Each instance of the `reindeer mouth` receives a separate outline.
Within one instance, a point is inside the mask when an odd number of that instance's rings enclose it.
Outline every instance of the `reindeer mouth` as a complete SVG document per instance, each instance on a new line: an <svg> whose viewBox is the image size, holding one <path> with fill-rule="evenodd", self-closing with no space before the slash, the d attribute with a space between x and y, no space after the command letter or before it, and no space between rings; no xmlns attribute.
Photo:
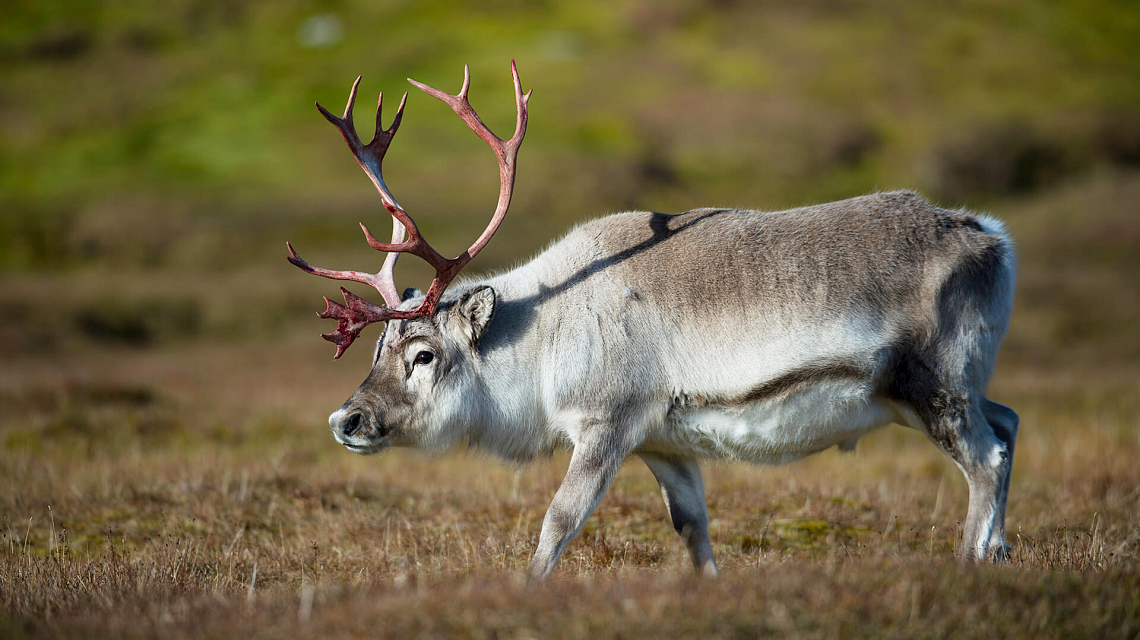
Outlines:
<svg viewBox="0 0 1140 640"><path fill-rule="evenodd" d="M334 433L334 437L337 442L353 453L360 455L371 455L379 453L390 447L390 439L386 437L380 437L376 442L371 442L363 438L355 438L352 440L365 440L362 442L355 442L349 441L342 436Z"/></svg>
<svg viewBox="0 0 1140 640"><path fill-rule="evenodd" d="M385 442L382 441L377 443L372 443L361 445L346 443L342 443L346 449L353 453L360 455L372 455L377 454L388 448Z"/></svg>

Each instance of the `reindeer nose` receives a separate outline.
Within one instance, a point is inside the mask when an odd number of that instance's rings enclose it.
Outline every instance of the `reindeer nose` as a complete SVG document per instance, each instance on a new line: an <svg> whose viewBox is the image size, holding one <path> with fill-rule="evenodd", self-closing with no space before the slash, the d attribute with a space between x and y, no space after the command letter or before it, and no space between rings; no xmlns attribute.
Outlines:
<svg viewBox="0 0 1140 640"><path fill-rule="evenodd" d="M343 433L345 437L350 437L358 431L363 423L363 417L360 412L356 412L349 416L349 417L345 422L343 428Z"/></svg>

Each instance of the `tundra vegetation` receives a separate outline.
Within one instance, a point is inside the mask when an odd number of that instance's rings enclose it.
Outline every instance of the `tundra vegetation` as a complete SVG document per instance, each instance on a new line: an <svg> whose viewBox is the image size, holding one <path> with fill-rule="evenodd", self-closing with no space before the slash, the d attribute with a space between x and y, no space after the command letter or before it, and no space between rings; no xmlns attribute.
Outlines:
<svg viewBox="0 0 1140 640"><path fill-rule="evenodd" d="M391 8L355 1L319 9L278 3L121 5L16 2L0 20L0 558L0 634L15 637L360 635L563 636L675 635L853 637L1136 637L1140 629L1140 211L1140 62L1134 42L1140 15L1124 2L968 3L939 6L888 0L859 7L701 3L494 4L478 11L422 2ZM892 427L861 440L854 455L831 451L788 466L705 465L711 539L722 574L715 582L694 577L647 468L628 463L544 588L527 592L522 579L545 509L567 466L565 454L516 469L461 451L437 460L398 450L370 459L351 456L329 438L325 419L367 371L371 350L358 347L333 364L312 310L329 283L299 276L280 256L288 237L315 263L374 269L376 254L358 241L357 220L386 228L387 213L311 103L339 104L346 80L363 73L362 95L404 90L404 74L451 91L464 62L472 64L472 102L495 131L509 131L514 109L502 63L514 56L534 94L510 222L470 269L497 270L532 255L577 222L623 208L676 212L709 204L777 209L895 188L915 188L943 206L968 204L1002 219L1018 247L1016 306L989 394L1022 416L1006 522L1011 561L1005 566L959 564L952 555L967 497L961 473L919 434ZM483 144L423 96L413 96L386 181L439 249L454 256L485 226L497 174ZM431 270L406 259L399 281L426 284Z"/></svg>

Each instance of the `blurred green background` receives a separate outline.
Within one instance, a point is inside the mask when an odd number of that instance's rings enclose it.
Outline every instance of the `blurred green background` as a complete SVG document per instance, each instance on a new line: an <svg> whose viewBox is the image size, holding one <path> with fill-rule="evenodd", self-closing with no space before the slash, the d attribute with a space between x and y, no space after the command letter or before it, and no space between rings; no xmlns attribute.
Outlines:
<svg viewBox="0 0 1140 640"><path fill-rule="evenodd" d="M364 75L356 117L368 131L374 95L388 92L390 119L400 92L412 89L403 125L384 166L387 182L433 243L448 255L460 252L486 224L499 186L493 155L444 106L408 86L408 76L450 91L458 90L464 62L472 65L472 102L495 131L506 138L514 124L508 61L517 59L524 87L535 90L511 214L498 239L471 265L474 271L503 268L532 255L578 221L632 207L673 213L704 205L780 208L898 188L915 188L940 204L986 209L1009 222L1025 264L1009 350L1019 362L1134 364L1140 354L1135 328L1140 268L1140 8L1135 2L1087 1L834 2L635 1L577 2L49 2L6 2L0 25L0 354L35 358L82 349L148 349L188 341L271 340L285 332L332 330L310 314L337 285L304 275L284 262L286 239L315 265L375 270L382 260L363 243L355 222L387 227L380 201L333 129L313 108L314 99L339 113L354 77ZM413 258L402 260L399 286L426 286L431 274Z"/></svg>

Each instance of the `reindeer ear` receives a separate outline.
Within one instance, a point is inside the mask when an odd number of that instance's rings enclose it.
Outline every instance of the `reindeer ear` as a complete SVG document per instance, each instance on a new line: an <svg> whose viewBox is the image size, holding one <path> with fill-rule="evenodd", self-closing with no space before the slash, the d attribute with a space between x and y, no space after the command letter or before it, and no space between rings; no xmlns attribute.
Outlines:
<svg viewBox="0 0 1140 640"><path fill-rule="evenodd" d="M462 296L456 307L459 315L467 328L472 344L477 343L485 332L494 314L496 302L496 293L490 286L480 286Z"/></svg>
<svg viewBox="0 0 1140 640"><path fill-rule="evenodd" d="M406 288L403 293L401 297L401 303L415 297L423 297L424 295L422 291L416 288Z"/></svg>

